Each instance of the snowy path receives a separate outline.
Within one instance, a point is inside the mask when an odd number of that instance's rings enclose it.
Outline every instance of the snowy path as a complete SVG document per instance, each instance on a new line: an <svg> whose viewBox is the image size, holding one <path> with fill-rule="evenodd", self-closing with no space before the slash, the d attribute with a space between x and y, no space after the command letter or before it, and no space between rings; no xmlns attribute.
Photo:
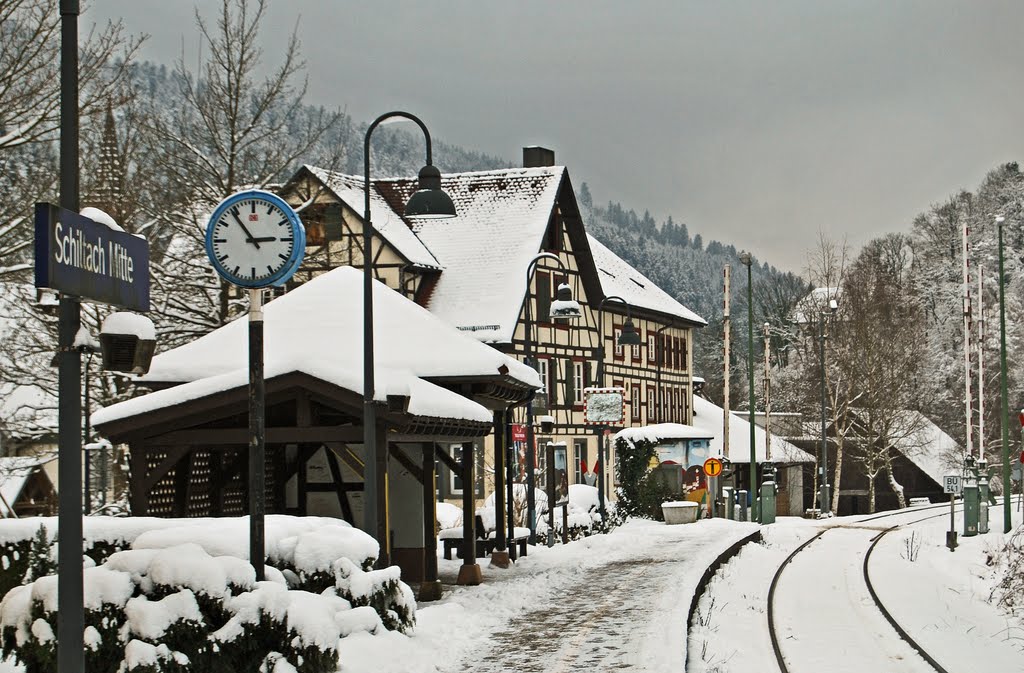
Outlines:
<svg viewBox="0 0 1024 673"><path fill-rule="evenodd" d="M419 605L417 627L411 637L389 633L387 646L382 648L380 637L364 638L357 635L342 640L340 673L472 673L602 671L634 671L648 673L679 673L684 670L686 651L686 618L693 592L703 572L719 553L757 529L757 525L718 520L674 527L649 521L632 521L607 535L598 535L555 548L534 548L509 570L490 569L481 558L485 584L475 587L446 587L446 597L438 603ZM454 577L459 563L441 561L442 577Z"/></svg>
<svg viewBox="0 0 1024 673"><path fill-rule="evenodd" d="M877 671L917 673L934 673L934 669L898 636L872 601L863 578L863 560L877 529L853 528L832 528L794 557L779 581L775 596L775 622L783 656L791 672L798 673L827 670L831 673L859 673L865 671Z"/></svg>

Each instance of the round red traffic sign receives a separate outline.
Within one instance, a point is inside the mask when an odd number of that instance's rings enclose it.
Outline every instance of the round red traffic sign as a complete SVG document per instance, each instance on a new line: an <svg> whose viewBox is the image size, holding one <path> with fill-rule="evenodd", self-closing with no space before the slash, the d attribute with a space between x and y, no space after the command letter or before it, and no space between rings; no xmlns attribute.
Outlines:
<svg viewBox="0 0 1024 673"><path fill-rule="evenodd" d="M722 473L722 461L716 458L708 458L703 464L703 469L706 476L715 477Z"/></svg>

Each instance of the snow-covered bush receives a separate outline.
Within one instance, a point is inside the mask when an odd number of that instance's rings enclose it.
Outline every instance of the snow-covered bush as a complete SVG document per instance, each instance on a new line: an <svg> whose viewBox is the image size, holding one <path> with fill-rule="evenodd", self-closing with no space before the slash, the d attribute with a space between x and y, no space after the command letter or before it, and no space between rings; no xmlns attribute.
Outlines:
<svg viewBox="0 0 1024 673"><path fill-rule="evenodd" d="M566 512L567 536L570 541L579 539L596 533L609 531L621 522L616 513L616 505L606 500L606 509L607 521L602 523L599 505L599 496L597 487L581 484L569 485L568 504L568 511ZM563 525L563 508L557 505L554 510L554 528L557 538L561 537ZM547 535L547 520L546 516L538 520L537 530L539 535Z"/></svg>
<svg viewBox="0 0 1024 673"><path fill-rule="evenodd" d="M1002 577L993 589L991 598L995 600L998 605L1010 613L1019 613L1024 612L1024 526L1018 526L1006 543L1002 550L989 554L988 564L994 566L997 575Z"/></svg>
<svg viewBox="0 0 1024 673"><path fill-rule="evenodd" d="M243 554L222 554L210 549L233 551L244 535L232 534L230 526L211 536L198 526L169 526L156 535L137 533L133 549L113 553L101 565L84 570L86 669L99 673L148 673L165 672L256 673L263 670L335 673L338 667L337 640L357 632L407 631L415 622L415 600L396 567L370 571L379 550L376 542L362 531L335 523L314 527L301 520L293 525L283 518L268 527L268 556L286 571L267 565L267 581L256 582L255 573ZM51 574L10 590L0 604L0 642L3 656L13 657L30 673L55 670L57 609L57 578ZM188 528L194 541L182 543L180 539ZM228 522L245 530L244 518ZM225 520L209 523L216 530Z"/></svg>

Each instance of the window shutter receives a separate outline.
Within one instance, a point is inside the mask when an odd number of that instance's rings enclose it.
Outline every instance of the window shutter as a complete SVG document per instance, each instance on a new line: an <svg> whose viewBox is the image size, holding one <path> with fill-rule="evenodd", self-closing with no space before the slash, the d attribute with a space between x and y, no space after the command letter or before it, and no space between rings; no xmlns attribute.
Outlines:
<svg viewBox="0 0 1024 673"><path fill-rule="evenodd" d="M566 405L571 406L575 398L574 383L574 374L572 360L563 360L565 369L565 401Z"/></svg>

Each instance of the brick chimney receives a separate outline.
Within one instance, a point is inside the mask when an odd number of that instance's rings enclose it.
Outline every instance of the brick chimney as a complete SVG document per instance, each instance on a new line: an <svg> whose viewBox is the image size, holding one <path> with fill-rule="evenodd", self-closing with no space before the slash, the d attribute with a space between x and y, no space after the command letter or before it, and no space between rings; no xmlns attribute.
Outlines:
<svg viewBox="0 0 1024 673"><path fill-rule="evenodd" d="M555 166L555 154L553 150L538 146L523 147L523 168Z"/></svg>

